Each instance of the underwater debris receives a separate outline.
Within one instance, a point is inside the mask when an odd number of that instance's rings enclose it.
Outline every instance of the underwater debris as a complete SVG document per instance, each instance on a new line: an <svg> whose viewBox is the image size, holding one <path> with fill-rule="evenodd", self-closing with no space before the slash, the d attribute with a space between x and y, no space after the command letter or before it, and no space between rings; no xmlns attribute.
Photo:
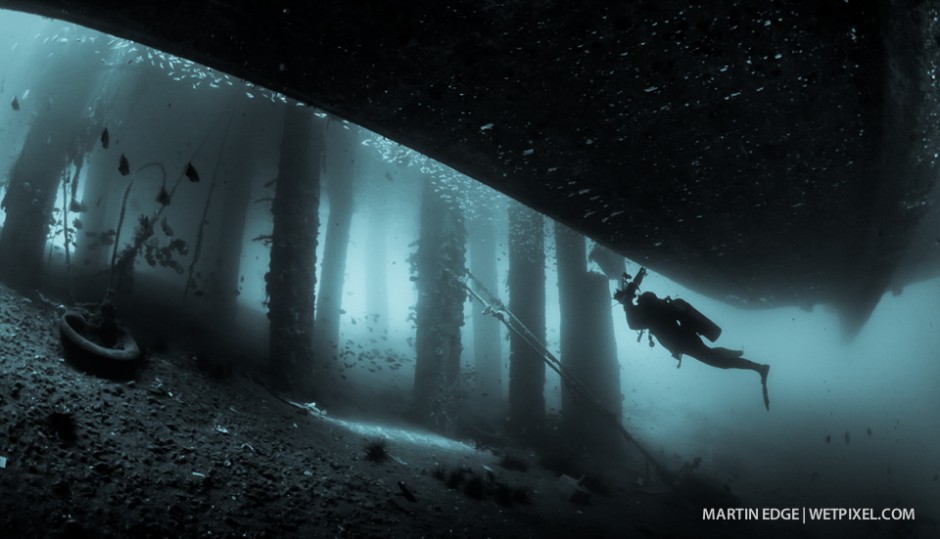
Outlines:
<svg viewBox="0 0 940 539"><path fill-rule="evenodd" d="M103 149L108 149L109 145L109 133L107 128L104 128L100 138L102 145Z"/></svg>
<svg viewBox="0 0 940 539"><path fill-rule="evenodd" d="M118 169L122 176L127 176L130 172L129 162L123 152L120 157Z"/></svg>
<svg viewBox="0 0 940 539"><path fill-rule="evenodd" d="M401 491L406 499L407 499L411 502L418 502L416 497L407 486L404 481L399 481L398 486Z"/></svg>
<svg viewBox="0 0 940 539"><path fill-rule="evenodd" d="M192 182L199 182L200 178L198 172L191 163L187 163L187 167L185 171L186 177Z"/></svg>
<svg viewBox="0 0 940 539"><path fill-rule="evenodd" d="M14 111L18 111L20 110L20 106L18 101L16 97L14 97L11 103L11 106Z"/></svg>

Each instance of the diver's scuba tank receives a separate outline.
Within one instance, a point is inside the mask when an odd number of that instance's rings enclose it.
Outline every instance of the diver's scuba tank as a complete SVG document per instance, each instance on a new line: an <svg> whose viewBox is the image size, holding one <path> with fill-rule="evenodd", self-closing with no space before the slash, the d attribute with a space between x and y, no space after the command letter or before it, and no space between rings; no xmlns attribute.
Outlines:
<svg viewBox="0 0 940 539"><path fill-rule="evenodd" d="M722 331L718 325L681 298L670 299L670 305L675 308L678 315L678 319L681 325L689 328L698 334L713 342L718 339Z"/></svg>

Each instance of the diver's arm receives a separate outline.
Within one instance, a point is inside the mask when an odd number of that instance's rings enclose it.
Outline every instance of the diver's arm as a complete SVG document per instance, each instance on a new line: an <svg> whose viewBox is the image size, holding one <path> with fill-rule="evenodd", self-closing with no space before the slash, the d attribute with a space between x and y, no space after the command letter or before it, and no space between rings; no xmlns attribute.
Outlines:
<svg viewBox="0 0 940 539"><path fill-rule="evenodd" d="M645 322L645 318L639 308L634 302L637 286L634 282L630 282L625 289L625 298L622 302L625 313L628 326L634 330L640 330L645 329L649 326Z"/></svg>
<svg viewBox="0 0 940 539"><path fill-rule="evenodd" d="M624 308L626 316L626 320L629 327L634 330L639 330L646 329L646 326L640 323L639 319L640 319L636 311L636 306L628 303L624 304Z"/></svg>
<svg viewBox="0 0 940 539"><path fill-rule="evenodd" d="M650 328L648 317L644 311L643 311L637 306L631 303L624 305L624 309L628 326L633 330L645 330Z"/></svg>

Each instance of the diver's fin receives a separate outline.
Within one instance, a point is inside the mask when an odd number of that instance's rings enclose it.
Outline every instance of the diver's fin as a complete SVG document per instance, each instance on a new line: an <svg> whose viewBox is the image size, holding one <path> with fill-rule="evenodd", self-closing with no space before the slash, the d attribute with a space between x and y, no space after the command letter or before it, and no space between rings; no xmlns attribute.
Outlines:
<svg viewBox="0 0 940 539"><path fill-rule="evenodd" d="M764 364L760 366L759 371L761 377L761 381L762 385L766 385L766 383L770 368L770 364Z"/></svg>
<svg viewBox="0 0 940 539"><path fill-rule="evenodd" d="M767 378L770 369L770 365L761 365L760 371L764 404L767 411L769 411L769 399L767 387Z"/></svg>

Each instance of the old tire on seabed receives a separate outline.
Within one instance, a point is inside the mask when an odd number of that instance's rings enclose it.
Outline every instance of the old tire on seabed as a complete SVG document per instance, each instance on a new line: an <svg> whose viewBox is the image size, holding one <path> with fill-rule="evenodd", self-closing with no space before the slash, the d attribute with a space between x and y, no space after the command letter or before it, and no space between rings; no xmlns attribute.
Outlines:
<svg viewBox="0 0 940 539"><path fill-rule="evenodd" d="M75 366L87 372L111 378L129 378L133 376L140 364L140 350L135 340L125 329L121 328L115 347L111 348L105 347L94 342L83 335L88 326L85 316L79 311L67 311L60 319L59 327L60 331L60 337L64 350L66 359Z"/></svg>

